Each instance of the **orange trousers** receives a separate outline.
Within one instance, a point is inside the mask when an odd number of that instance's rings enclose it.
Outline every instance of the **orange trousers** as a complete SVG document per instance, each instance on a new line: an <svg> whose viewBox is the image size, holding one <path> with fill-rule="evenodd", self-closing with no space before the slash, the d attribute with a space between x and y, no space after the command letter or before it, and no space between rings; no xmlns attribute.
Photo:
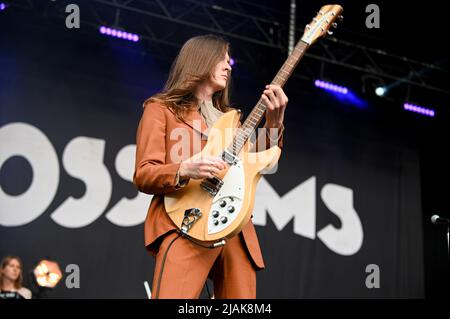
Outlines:
<svg viewBox="0 0 450 319"><path fill-rule="evenodd" d="M152 298L170 299L198 299L208 277L213 281L215 299L256 299L256 269L250 259L241 233L228 240L225 246L210 249L199 246L184 237L179 236L179 232L172 232L165 234L157 254L152 286ZM161 275L162 261L170 244L165 260Z"/></svg>

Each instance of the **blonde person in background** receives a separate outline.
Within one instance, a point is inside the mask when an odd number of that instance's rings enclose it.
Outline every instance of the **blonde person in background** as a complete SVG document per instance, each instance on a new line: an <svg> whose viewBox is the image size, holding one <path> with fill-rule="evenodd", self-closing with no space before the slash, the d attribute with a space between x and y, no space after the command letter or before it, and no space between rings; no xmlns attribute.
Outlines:
<svg viewBox="0 0 450 319"><path fill-rule="evenodd" d="M23 265L19 257L15 256L7 256L2 259L0 266L0 299L31 299L32 295L30 290L22 286L23 274Z"/></svg>

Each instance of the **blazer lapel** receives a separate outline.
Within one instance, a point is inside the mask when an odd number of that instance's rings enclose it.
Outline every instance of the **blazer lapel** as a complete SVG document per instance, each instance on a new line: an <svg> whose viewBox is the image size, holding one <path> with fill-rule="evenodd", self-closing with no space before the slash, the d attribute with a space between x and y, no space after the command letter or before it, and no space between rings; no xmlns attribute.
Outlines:
<svg viewBox="0 0 450 319"><path fill-rule="evenodd" d="M195 111L192 111L185 115L184 119L182 119L183 122L202 135L202 139L204 136L207 140L209 129L204 118L203 117L199 112Z"/></svg>

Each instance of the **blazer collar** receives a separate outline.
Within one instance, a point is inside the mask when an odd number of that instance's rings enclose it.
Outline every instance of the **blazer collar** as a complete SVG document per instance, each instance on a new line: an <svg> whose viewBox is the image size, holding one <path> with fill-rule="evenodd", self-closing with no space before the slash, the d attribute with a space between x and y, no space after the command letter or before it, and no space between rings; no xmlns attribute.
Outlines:
<svg viewBox="0 0 450 319"><path fill-rule="evenodd" d="M185 114L184 119L180 120L189 126L195 131L196 131L206 138L208 137L209 128L207 125L205 120L202 115L198 111L194 110L191 111ZM170 112L174 113L171 109Z"/></svg>
<svg viewBox="0 0 450 319"><path fill-rule="evenodd" d="M207 138L208 134L208 129L209 129L204 118L200 113L200 112L194 110L190 112L185 116L184 122L198 132L206 136Z"/></svg>

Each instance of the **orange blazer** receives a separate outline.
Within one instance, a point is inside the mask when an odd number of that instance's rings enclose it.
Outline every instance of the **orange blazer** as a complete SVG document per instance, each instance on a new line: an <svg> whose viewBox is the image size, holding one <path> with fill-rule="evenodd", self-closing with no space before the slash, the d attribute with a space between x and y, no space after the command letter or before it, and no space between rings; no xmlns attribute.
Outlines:
<svg viewBox="0 0 450 319"><path fill-rule="evenodd" d="M150 203L144 225L145 246L154 256L158 251L160 242L159 238L168 232L178 229L166 213L164 205L164 194L175 191L181 187L177 182L176 177L181 161L192 156L194 149L194 138L201 139L201 149L208 143L206 133L208 126L200 113L194 110L186 115L184 120L178 120L170 109L158 103L147 103L138 126L136 137L136 148L135 169L133 177L133 181L140 192L154 195ZM260 269L265 268L264 263L254 226L251 220L243 229L242 234L248 251L255 265ZM190 154L177 161L172 161L170 152L175 144L180 143L181 136L176 134L171 137L171 132L175 129L181 129L188 133L190 142ZM283 140L281 136L277 144L282 147ZM266 135L266 143L269 143L268 135Z"/></svg>

